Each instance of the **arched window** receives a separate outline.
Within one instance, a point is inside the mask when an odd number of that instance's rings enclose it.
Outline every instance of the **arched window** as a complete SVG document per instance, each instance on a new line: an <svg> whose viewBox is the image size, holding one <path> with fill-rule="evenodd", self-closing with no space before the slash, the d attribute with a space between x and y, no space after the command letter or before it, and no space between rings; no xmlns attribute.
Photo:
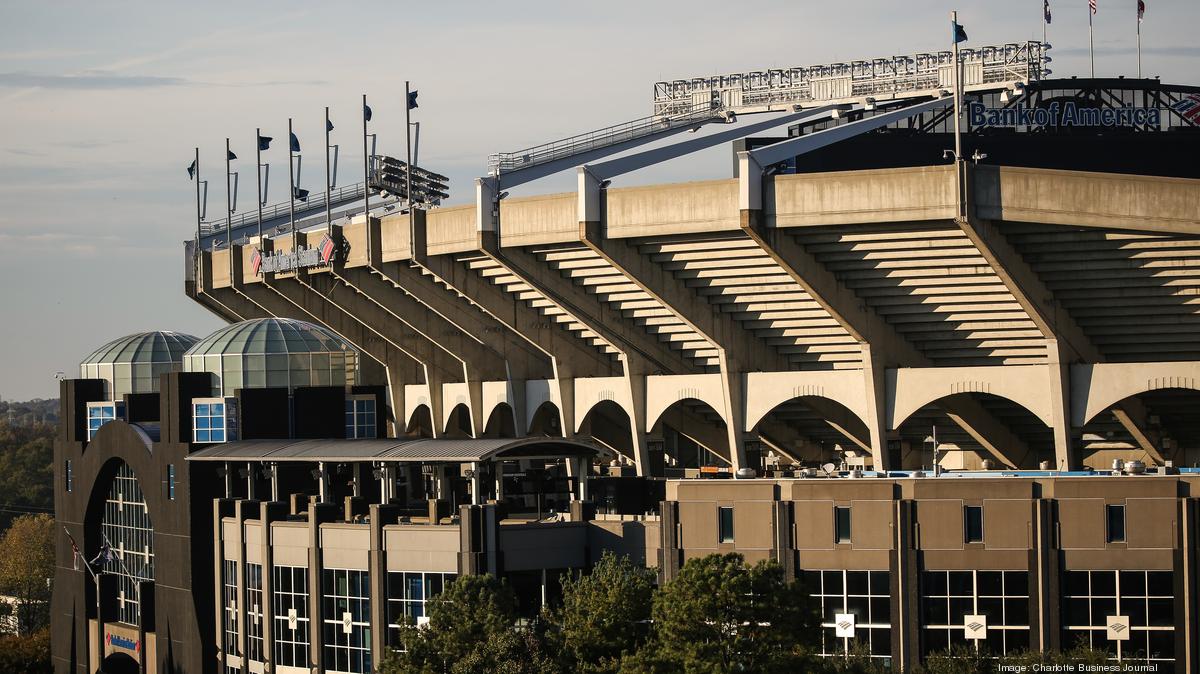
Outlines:
<svg viewBox="0 0 1200 674"><path fill-rule="evenodd" d="M112 554L103 571L118 576L119 621L135 625L140 621L141 601L138 582L154 580L153 555L153 529L144 494L131 467L123 461L118 468L107 496L101 530L105 540L112 550Z"/></svg>

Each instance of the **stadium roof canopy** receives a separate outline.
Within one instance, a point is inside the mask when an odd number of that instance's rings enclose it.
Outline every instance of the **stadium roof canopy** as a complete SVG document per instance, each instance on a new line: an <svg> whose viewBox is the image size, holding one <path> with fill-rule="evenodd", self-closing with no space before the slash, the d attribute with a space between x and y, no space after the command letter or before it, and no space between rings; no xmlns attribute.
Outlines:
<svg viewBox="0 0 1200 674"><path fill-rule="evenodd" d="M594 446L583 442L558 438L539 437L519 439L392 439L246 440L215 445L191 454L187 460L236 462L247 461L276 462L375 462L461 463L517 459L583 457L597 454Z"/></svg>

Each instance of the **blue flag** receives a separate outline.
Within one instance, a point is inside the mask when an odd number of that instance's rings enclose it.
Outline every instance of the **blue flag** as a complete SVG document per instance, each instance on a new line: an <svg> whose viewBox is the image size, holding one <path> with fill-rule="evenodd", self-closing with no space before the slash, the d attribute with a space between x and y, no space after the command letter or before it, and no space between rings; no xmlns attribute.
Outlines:
<svg viewBox="0 0 1200 674"><path fill-rule="evenodd" d="M962 25L952 21L952 30L953 42L956 44L962 42L967 41L968 37L964 27Z"/></svg>
<svg viewBox="0 0 1200 674"><path fill-rule="evenodd" d="M192 163L188 166L187 170L190 180L194 179L196 170L197 163L195 158Z"/></svg>
<svg viewBox="0 0 1200 674"><path fill-rule="evenodd" d="M227 150L227 160L232 161L237 159L237 156L231 150Z"/></svg>
<svg viewBox="0 0 1200 674"><path fill-rule="evenodd" d="M372 111L369 106L364 104L363 113L364 119L367 121L371 121L372 117Z"/></svg>
<svg viewBox="0 0 1200 674"><path fill-rule="evenodd" d="M300 145L298 138L294 133L290 133L290 148L291 152L301 152Z"/></svg>
<svg viewBox="0 0 1200 674"><path fill-rule="evenodd" d="M258 138L258 150L263 151L268 150L273 138L259 135Z"/></svg>
<svg viewBox="0 0 1200 674"><path fill-rule="evenodd" d="M409 110L414 109L418 107L417 101L418 91L414 90L408 93L407 105Z"/></svg>

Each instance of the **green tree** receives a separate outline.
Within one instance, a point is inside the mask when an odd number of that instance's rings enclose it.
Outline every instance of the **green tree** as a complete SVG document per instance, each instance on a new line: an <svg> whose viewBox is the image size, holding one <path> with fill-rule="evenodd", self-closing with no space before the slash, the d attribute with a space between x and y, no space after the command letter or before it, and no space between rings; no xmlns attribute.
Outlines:
<svg viewBox="0 0 1200 674"><path fill-rule="evenodd" d="M32 420L27 423L0 418L0 532L4 531L21 511L33 512L53 510L53 439L56 429L48 423Z"/></svg>
<svg viewBox="0 0 1200 674"><path fill-rule="evenodd" d="M16 636L0 637L0 672L19 672L23 674L51 674L53 670L51 659L49 629L44 629L27 636Z"/></svg>
<svg viewBox="0 0 1200 674"><path fill-rule="evenodd" d="M748 568L740 554L730 553L689 560L676 578L662 588L654 598L652 613L656 634L648 647L654 650L627 661L625 671L661 671L662 665L691 674L723 674L729 672L789 672L811 670L813 663L808 649L817 633L817 617L811 602L798 583L786 581L781 567L773 561L762 561Z"/></svg>
<svg viewBox="0 0 1200 674"><path fill-rule="evenodd" d="M51 587L50 582L54 572L54 552L53 543L54 521L47 515L29 515L18 517L0 539L0 549L6 551L0 557L0 593L16 598L16 615L19 634L27 634L41 629L49 625Z"/></svg>
<svg viewBox="0 0 1200 674"><path fill-rule="evenodd" d="M614 673L620 669L621 658L636 651L646 639L650 619L655 577L655 572L633 562L626 556L619 556L606 551L590 573L576 579L569 575L562 576L562 605L544 613L549 637L565 670L587 674Z"/></svg>
<svg viewBox="0 0 1200 674"><path fill-rule="evenodd" d="M420 627L409 625L401 629L401 637L404 650L388 658L379 669L386 674L465 674L484 671L508 674L533 674L553 671L552 665L540 647L540 641L534 631L516 626L517 606L515 595L506 583L490 575L478 576L462 576L446 586L441 594L427 602L428 624Z"/></svg>

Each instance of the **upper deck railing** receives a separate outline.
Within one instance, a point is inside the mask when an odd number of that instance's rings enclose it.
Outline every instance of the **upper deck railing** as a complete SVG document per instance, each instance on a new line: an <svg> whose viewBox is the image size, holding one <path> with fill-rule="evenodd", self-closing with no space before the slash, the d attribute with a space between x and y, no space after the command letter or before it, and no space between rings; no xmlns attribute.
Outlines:
<svg viewBox="0 0 1200 674"><path fill-rule="evenodd" d="M734 111L775 106L820 104L874 96L902 97L923 95L932 90L953 87L953 52L941 51L841 63L756 71L661 82L654 84L653 102L655 115L672 115L695 106L700 101L713 101ZM1038 41L960 49L965 85L970 87L1040 79L1050 73L1045 67L1049 45Z"/></svg>

